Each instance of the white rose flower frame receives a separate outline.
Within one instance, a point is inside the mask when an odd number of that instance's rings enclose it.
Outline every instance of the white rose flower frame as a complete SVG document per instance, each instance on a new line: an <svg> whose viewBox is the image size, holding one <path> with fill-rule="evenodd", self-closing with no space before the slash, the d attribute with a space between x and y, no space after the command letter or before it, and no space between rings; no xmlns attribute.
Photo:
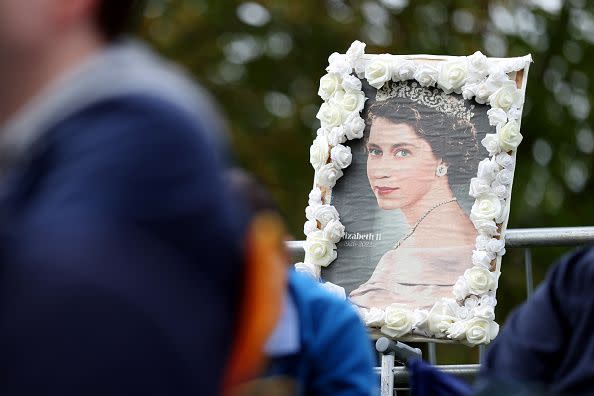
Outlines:
<svg viewBox="0 0 594 396"><path fill-rule="evenodd" d="M469 56L389 55L370 55L364 53L365 44L355 40L345 54L334 53L330 56L326 74L321 78L318 94L324 101L317 115L322 125L310 149L310 161L315 171L314 185L309 197L304 228L306 237L304 261L296 264L297 271L304 272L321 281L321 268L331 265L337 256L337 243L345 236L345 228L341 223L338 212L331 204L332 189L343 175L343 170L351 165L352 155L351 148L342 144L350 140L363 138L366 122L361 116L366 99L361 80L378 90L392 82L408 82L420 87L435 87L447 94L461 94L463 98L490 107L487 114L494 133L488 133L480 142L489 154L479 163L476 175L470 182L469 194L474 200L469 217L478 235L469 262L473 264L460 275L452 288L450 298L441 298L430 307L421 309L403 304L392 304L383 309L357 307L367 326L380 329L383 334L404 340L436 339L475 345L488 343L497 335L498 329L494 313L496 302L495 294L500 271L501 258L505 253L504 235L508 218L516 150L522 139L520 125L529 65L532 61L529 55L516 58L488 58L479 52ZM345 289L325 281L325 288L344 298Z"/></svg>

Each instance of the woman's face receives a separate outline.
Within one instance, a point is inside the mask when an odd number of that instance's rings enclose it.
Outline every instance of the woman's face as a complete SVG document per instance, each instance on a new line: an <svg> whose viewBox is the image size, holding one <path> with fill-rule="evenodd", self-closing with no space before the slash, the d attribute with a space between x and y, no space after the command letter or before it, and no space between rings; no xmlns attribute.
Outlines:
<svg viewBox="0 0 594 396"><path fill-rule="evenodd" d="M367 145L368 156L367 165L367 173L370 184L378 202L379 207L386 210L404 208L418 201L430 190L436 178L436 169L440 162L434 155L428 142L419 136L410 125L402 123L396 124L384 118L377 118L373 120Z"/></svg>

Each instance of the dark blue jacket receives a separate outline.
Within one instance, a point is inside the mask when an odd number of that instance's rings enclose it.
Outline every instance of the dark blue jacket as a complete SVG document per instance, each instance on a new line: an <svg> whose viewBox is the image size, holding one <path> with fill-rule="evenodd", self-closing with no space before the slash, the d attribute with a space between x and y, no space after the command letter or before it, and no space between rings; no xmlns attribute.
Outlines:
<svg viewBox="0 0 594 396"><path fill-rule="evenodd" d="M289 378L294 379L296 395L317 396L327 395L346 396L366 396L379 394L379 378L373 371L374 359L370 341L364 325L351 305L326 291L316 282L304 275L290 270L288 284L289 292L296 314L295 323L297 327L298 345L291 353L280 354L272 360L267 373L268 377ZM285 333L291 333L287 329L285 325Z"/></svg>
<svg viewBox="0 0 594 396"><path fill-rule="evenodd" d="M494 381L524 383L542 383L552 392L570 395L589 395L594 393L594 250L590 248L578 251L563 258L552 270L545 281L526 302L508 318L503 329L490 348L483 363L482 378Z"/></svg>
<svg viewBox="0 0 594 396"><path fill-rule="evenodd" d="M103 100L73 114L45 132L26 162L12 171L0 184L0 394L5 395L188 395L216 395L230 342L242 275L240 250L243 222L223 186L219 162L202 126L170 102L146 95L129 95Z"/></svg>

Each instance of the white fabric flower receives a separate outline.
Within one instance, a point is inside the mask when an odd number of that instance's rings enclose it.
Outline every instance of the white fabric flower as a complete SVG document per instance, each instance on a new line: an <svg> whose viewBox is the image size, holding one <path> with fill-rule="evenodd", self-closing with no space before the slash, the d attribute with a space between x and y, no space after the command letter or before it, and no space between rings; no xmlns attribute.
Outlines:
<svg viewBox="0 0 594 396"><path fill-rule="evenodd" d="M322 194L321 190L317 187L313 187L308 196L308 205L312 206L321 205L322 203Z"/></svg>
<svg viewBox="0 0 594 396"><path fill-rule="evenodd" d="M413 76L416 81L418 81L421 86L426 87L434 86L436 84L439 73L437 69L429 65L420 64L417 69Z"/></svg>
<svg viewBox="0 0 594 396"><path fill-rule="evenodd" d="M435 335L436 338L442 338L446 336L446 332L451 325L456 321L456 312L457 304L454 300L442 299L435 303L429 313L428 320L428 327L431 333Z"/></svg>
<svg viewBox="0 0 594 396"><path fill-rule="evenodd" d="M316 116L316 118L320 120L322 128L327 129L331 129L341 124L343 120L343 112L340 107L333 103L325 102L321 106Z"/></svg>
<svg viewBox="0 0 594 396"><path fill-rule="evenodd" d="M336 182L343 174L342 170L335 167L333 163L329 163L324 165L316 171L316 183L321 186L329 188L333 188L335 186Z"/></svg>
<svg viewBox="0 0 594 396"><path fill-rule="evenodd" d="M501 150L501 148L499 144L499 139L497 134L488 134L481 140L481 144L487 149L488 153L492 156L498 154Z"/></svg>
<svg viewBox="0 0 594 396"><path fill-rule="evenodd" d="M476 307L474 310L474 316L476 317L485 319L491 321L495 319L495 317L494 306L486 305L484 305L480 304L482 305Z"/></svg>
<svg viewBox="0 0 594 396"><path fill-rule="evenodd" d="M322 288L323 288L335 296L342 300L346 300L346 292L344 288L340 286L330 282L325 282L321 284Z"/></svg>
<svg viewBox="0 0 594 396"><path fill-rule="evenodd" d="M491 192L491 188L489 183L485 180L480 178L472 178L470 184L470 186L469 195L475 198L478 198L479 196L487 194Z"/></svg>
<svg viewBox="0 0 594 396"><path fill-rule="evenodd" d="M365 72L365 77L371 86L377 89L381 88L385 83L391 79L391 70L390 63L386 60L380 59L376 59L366 65Z"/></svg>
<svg viewBox="0 0 594 396"><path fill-rule="evenodd" d="M497 301L495 296L495 292L490 292L480 297L479 301L481 305L490 305L494 307L497 305Z"/></svg>
<svg viewBox="0 0 594 396"><path fill-rule="evenodd" d="M474 250L472 254L472 261L473 265L483 268L488 269L490 268L492 260L494 259L494 255L493 255L486 251L482 250Z"/></svg>
<svg viewBox="0 0 594 396"><path fill-rule="evenodd" d="M299 262L294 265L296 271L300 273L304 274L317 281L320 277L320 267L315 265L311 263L307 263Z"/></svg>
<svg viewBox="0 0 594 396"><path fill-rule="evenodd" d="M505 152L503 152L496 155L495 158L496 163L503 167L503 168L513 170L515 167L515 160L512 156Z"/></svg>
<svg viewBox="0 0 594 396"><path fill-rule="evenodd" d="M307 219L310 220L315 220L315 208L319 205L315 204L313 205L308 205L305 209L305 214Z"/></svg>
<svg viewBox="0 0 594 396"><path fill-rule="evenodd" d="M325 164L326 164L329 157L329 145L328 141L325 136L321 135L316 137L312 144L310 148L310 162L314 169L318 169Z"/></svg>
<svg viewBox="0 0 594 396"><path fill-rule="evenodd" d="M350 92L360 92L362 88L362 84L360 79L355 76L351 75L344 75L342 81L342 87L345 91Z"/></svg>
<svg viewBox="0 0 594 396"><path fill-rule="evenodd" d="M496 179L494 179L502 185L507 186L511 184L513 180L513 170L507 169L504 168L496 174Z"/></svg>
<svg viewBox="0 0 594 396"><path fill-rule="evenodd" d="M461 87L465 84L468 74L466 63L463 61L455 60L457 61L446 61L441 64L437 84L447 94L454 92L461 93Z"/></svg>
<svg viewBox="0 0 594 396"><path fill-rule="evenodd" d="M478 84L475 90L475 101L480 104L484 104L487 103L492 94L496 91L496 87L492 84L490 84L486 82L483 83L479 84Z"/></svg>
<svg viewBox="0 0 594 396"><path fill-rule="evenodd" d="M487 111L487 113L489 120L489 124L492 126L496 126L504 123L507 122L507 115L505 111L503 109L499 108L492 108Z"/></svg>
<svg viewBox="0 0 594 396"><path fill-rule="evenodd" d="M517 120L521 119L522 113L522 106L520 105L514 105L508 110L507 115L510 120Z"/></svg>
<svg viewBox="0 0 594 396"><path fill-rule="evenodd" d="M392 81L405 81L413 78L414 74L416 70L416 66L414 62L410 60L401 60L393 63L392 76Z"/></svg>
<svg viewBox="0 0 594 396"><path fill-rule="evenodd" d="M471 82L477 82L481 81L486 78L489 72L489 66L488 61L486 56L481 53L482 52L477 51L473 55L466 57L468 72L468 80Z"/></svg>
<svg viewBox="0 0 594 396"><path fill-rule="evenodd" d="M343 113L349 114L353 112L359 113L363 108L366 99L362 91L350 91L346 92L341 89L336 92L330 100L330 102L338 106L342 109Z"/></svg>
<svg viewBox="0 0 594 396"><path fill-rule="evenodd" d="M331 205L326 204L322 205L314 206L314 219L320 222L322 228L326 226L330 221L339 219L339 215L335 207Z"/></svg>
<svg viewBox="0 0 594 396"><path fill-rule="evenodd" d="M425 333L428 329L428 323L429 311L424 309L423 310L419 309L415 309L413 312L413 330L418 332Z"/></svg>
<svg viewBox="0 0 594 396"><path fill-rule="evenodd" d="M472 296L467 297L464 302L464 306L471 310L478 306L480 301L478 297L474 295L470 295Z"/></svg>
<svg viewBox="0 0 594 396"><path fill-rule="evenodd" d="M493 274L487 269L483 267L475 266L466 270L463 275L466 280L469 290L471 294L481 295L495 288L496 283Z"/></svg>
<svg viewBox="0 0 594 396"><path fill-rule="evenodd" d="M503 200L507 198L508 194L508 190L506 186L496 181L494 181L491 185L492 192L501 200Z"/></svg>
<svg viewBox="0 0 594 396"><path fill-rule="evenodd" d="M514 120L511 120L504 125L497 128L497 135L499 139L499 143L502 149L506 151L511 151L516 149L521 142L523 138L520 132L520 127L518 122Z"/></svg>
<svg viewBox="0 0 594 396"><path fill-rule="evenodd" d="M468 321L464 320L460 320L455 322L450 326L446 332L447 337L451 339L458 340L465 339L468 328Z"/></svg>
<svg viewBox="0 0 594 396"><path fill-rule="evenodd" d="M476 238L475 240L475 244L476 250L486 250L487 243L491 240L491 236L486 234L479 233Z"/></svg>
<svg viewBox="0 0 594 396"><path fill-rule="evenodd" d="M489 103L492 107L496 108L500 108L506 111L519 102L521 98L520 91L516 87L514 81L508 81L508 83L504 84L493 93L489 98Z"/></svg>
<svg viewBox="0 0 594 396"><path fill-rule="evenodd" d="M353 113L345 120L344 127L346 138L350 140L362 138L364 133L365 127L365 121L357 113Z"/></svg>
<svg viewBox="0 0 594 396"><path fill-rule="evenodd" d="M495 178L496 173L499 171L499 166L494 160L490 158L486 158L481 161L478 166L477 177L484 180L490 184Z"/></svg>
<svg viewBox="0 0 594 396"><path fill-rule="evenodd" d="M345 226L337 219L335 220L331 220L324 226L323 233L324 237L334 243L338 243L343 237L345 233Z"/></svg>
<svg viewBox="0 0 594 396"><path fill-rule="evenodd" d="M304 224L304 226L303 231L305 236L307 236L312 232L314 232L318 230L317 221L315 220L307 220Z"/></svg>
<svg viewBox="0 0 594 396"><path fill-rule="evenodd" d="M304 263L318 266L325 267L335 260L337 256L336 248L335 244L323 236L323 231L315 231L308 235L304 245L305 255Z"/></svg>
<svg viewBox="0 0 594 396"><path fill-rule="evenodd" d="M469 100L473 98L476 94L476 90L478 89L478 84L465 84L462 88L462 96L465 100Z"/></svg>
<svg viewBox="0 0 594 396"><path fill-rule="evenodd" d="M340 86L341 81L339 76L335 74L327 74L321 77L318 91L318 95L324 100L328 100L336 91Z"/></svg>
<svg viewBox="0 0 594 396"><path fill-rule="evenodd" d="M374 307L373 307L367 311L364 316L364 321L366 326L373 327L381 327L385 322L385 314L384 310Z"/></svg>
<svg viewBox="0 0 594 396"><path fill-rule="evenodd" d="M360 41L356 40L350 46L346 53L346 58L350 65L354 67L359 60L364 54L366 44Z"/></svg>
<svg viewBox="0 0 594 396"><path fill-rule="evenodd" d="M499 198L494 194L490 193L478 197L472 207L470 217L476 219L492 220L498 218L500 215L502 210L502 206Z"/></svg>
<svg viewBox="0 0 594 396"><path fill-rule="evenodd" d="M392 337L400 337L411 332L414 318L412 311L396 304L388 306L385 310L385 325L381 327L381 331Z"/></svg>
<svg viewBox="0 0 594 396"><path fill-rule="evenodd" d="M461 300L465 298L469 293L469 289L465 278L461 276L456 282L453 287L453 293L457 300Z"/></svg>
<svg viewBox="0 0 594 396"><path fill-rule="evenodd" d="M498 335L499 328L498 324L492 321L477 317L472 319L468 323L467 327L466 338L467 342L471 345L487 344Z"/></svg>
<svg viewBox="0 0 594 396"><path fill-rule="evenodd" d="M338 126L331 129L327 136L328 142L330 146L336 146L339 144L346 142L347 139L345 134L346 132L344 127L342 126Z"/></svg>
<svg viewBox="0 0 594 396"><path fill-rule="evenodd" d="M350 74L352 70L352 68L347 61L346 56L336 53L332 53L329 58L329 65L326 69L329 73L341 75Z"/></svg>
<svg viewBox="0 0 594 396"><path fill-rule="evenodd" d="M352 156L351 147L345 146L339 144L332 148L330 154L332 161L336 167L342 169L347 168L351 164L352 160Z"/></svg>
<svg viewBox="0 0 594 396"><path fill-rule="evenodd" d="M471 220L478 232L488 235L494 236L498 235L498 229L497 225L494 220L491 220L479 218L475 218L471 217Z"/></svg>
<svg viewBox="0 0 594 396"><path fill-rule="evenodd" d="M500 202L501 210L499 216L495 217L495 222L499 224L503 223L507 218L509 213L509 208L504 199L501 199Z"/></svg>

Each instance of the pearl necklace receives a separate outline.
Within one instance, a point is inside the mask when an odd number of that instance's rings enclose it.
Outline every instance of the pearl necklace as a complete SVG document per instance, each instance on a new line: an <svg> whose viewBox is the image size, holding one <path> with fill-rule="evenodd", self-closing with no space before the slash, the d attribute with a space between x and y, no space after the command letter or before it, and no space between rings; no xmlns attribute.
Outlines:
<svg viewBox="0 0 594 396"><path fill-rule="evenodd" d="M413 225L407 233L397 241L392 250L396 249L414 233L416 229L420 224L431 212L439 207L449 203L457 201L458 199L454 198L449 200L438 203L429 208Z"/></svg>

